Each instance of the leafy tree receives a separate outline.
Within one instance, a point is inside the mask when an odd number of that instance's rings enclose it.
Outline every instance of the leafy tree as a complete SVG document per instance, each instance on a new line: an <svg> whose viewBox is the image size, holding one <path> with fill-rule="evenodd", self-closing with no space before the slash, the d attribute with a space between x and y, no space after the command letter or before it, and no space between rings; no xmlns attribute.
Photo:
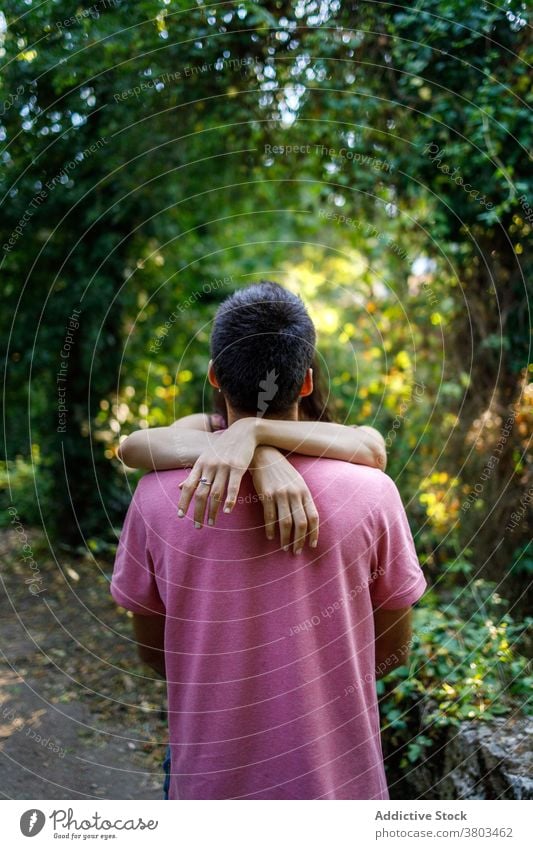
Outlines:
<svg viewBox="0 0 533 849"><path fill-rule="evenodd" d="M518 597L526 580L524 546L528 532L526 512L511 533L502 531L529 486L530 378L525 248L531 222L526 151L530 139L526 12L515 0L504 8L433 0L420 9L385 3L230 3L215 7L151 0L132 5L112 0L74 11L69 3L4 5L2 112L5 212L1 235L6 335L6 456L40 457L38 487L63 538L105 534L119 522L130 492L118 465L112 466L113 446L123 429L163 423L210 402L204 384L209 326L216 304L234 287L270 275L303 292L316 320L339 419L374 422L388 436L392 471L408 500L422 556L438 581L449 564L468 557L498 581L506 569ZM68 364L66 433L57 433L57 373L71 309L82 308ZM24 427L29 401L30 429Z"/></svg>

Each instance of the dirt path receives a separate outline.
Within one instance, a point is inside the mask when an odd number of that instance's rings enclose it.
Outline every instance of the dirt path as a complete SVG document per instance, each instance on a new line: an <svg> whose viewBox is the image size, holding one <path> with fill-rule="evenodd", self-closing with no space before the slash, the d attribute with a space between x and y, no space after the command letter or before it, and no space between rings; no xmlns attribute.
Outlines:
<svg viewBox="0 0 533 849"><path fill-rule="evenodd" d="M131 624L125 612L119 614L109 596L105 573L110 571L109 561L96 565L92 558L61 557L58 567L38 534L25 531L40 571L42 592L35 596L28 590L26 565L21 559L21 540L10 530L0 535L3 583L0 600L0 644L3 659L0 671L0 796L13 799L162 799L161 765L166 739L166 724L164 720L164 683L150 680L150 674L137 662L131 638Z"/></svg>

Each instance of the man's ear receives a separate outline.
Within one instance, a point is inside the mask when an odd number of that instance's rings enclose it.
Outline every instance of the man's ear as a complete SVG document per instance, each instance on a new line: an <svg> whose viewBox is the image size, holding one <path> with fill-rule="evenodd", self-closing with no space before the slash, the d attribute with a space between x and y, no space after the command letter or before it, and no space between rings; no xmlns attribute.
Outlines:
<svg viewBox="0 0 533 849"><path fill-rule="evenodd" d="M212 360L209 361L207 377L209 382L215 389L220 389L219 384L217 379L215 373Z"/></svg>
<svg viewBox="0 0 533 849"><path fill-rule="evenodd" d="M312 393L313 389L313 372L312 368L308 368L299 394L301 398L308 396Z"/></svg>

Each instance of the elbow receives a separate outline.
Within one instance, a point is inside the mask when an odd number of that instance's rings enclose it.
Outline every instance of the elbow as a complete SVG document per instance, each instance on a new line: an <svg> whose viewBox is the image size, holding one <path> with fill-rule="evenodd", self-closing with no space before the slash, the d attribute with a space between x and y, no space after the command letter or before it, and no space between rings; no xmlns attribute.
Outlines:
<svg viewBox="0 0 533 849"><path fill-rule="evenodd" d="M387 464L387 457L386 446L384 438L375 428L368 426L359 426L356 430L357 437L356 450L353 454L350 461L356 463L361 463L385 471ZM361 446L361 435L364 434L363 440L365 440Z"/></svg>
<svg viewBox="0 0 533 849"><path fill-rule="evenodd" d="M385 440L379 432L372 429L372 439L370 447L372 454L375 467L383 471L385 471L387 464L387 456Z"/></svg>
<svg viewBox="0 0 533 849"><path fill-rule="evenodd" d="M121 443L117 449L116 454L117 458L126 466L132 466L132 460L130 446L128 445L129 437L122 443Z"/></svg>
<svg viewBox="0 0 533 849"><path fill-rule="evenodd" d="M135 437L135 433L129 436L117 447L116 455L120 461L121 460L124 465L133 468L137 468L137 463L138 459L136 456Z"/></svg>
<svg viewBox="0 0 533 849"><path fill-rule="evenodd" d="M356 464L360 464L379 469L385 471L387 464L387 456L385 447L376 442L375 444L367 445L362 448L358 445L355 451L350 451L346 459L350 462Z"/></svg>
<svg viewBox="0 0 533 849"><path fill-rule="evenodd" d="M386 452L385 447L378 446L373 449L373 457L375 466L379 469L384 472L386 470L387 462L387 456Z"/></svg>
<svg viewBox="0 0 533 849"><path fill-rule="evenodd" d="M371 453L374 466L382 471L385 471L387 464L387 459L386 444L382 435L375 428L363 426L370 440L369 449Z"/></svg>

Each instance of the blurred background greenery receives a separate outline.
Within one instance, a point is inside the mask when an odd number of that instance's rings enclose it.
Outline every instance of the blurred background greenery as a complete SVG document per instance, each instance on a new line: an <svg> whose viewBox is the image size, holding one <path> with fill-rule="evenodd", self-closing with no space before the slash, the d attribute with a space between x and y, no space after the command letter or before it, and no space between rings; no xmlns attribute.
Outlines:
<svg viewBox="0 0 533 849"><path fill-rule="evenodd" d="M27 526L43 526L56 550L111 556L136 475L126 475L114 456L119 439L135 429L159 425L212 405L205 381L210 326L217 304L235 288L268 277L302 294L318 327L320 356L338 421L377 426L389 444L389 472L402 492L423 567L431 585L419 622L411 669L395 674L383 707L395 740L409 739L401 763L416 762L433 740L432 732L414 737L410 706L429 700L430 727L524 709L531 686L526 660L527 594L533 569L531 546L531 436L533 385L527 281L531 262L527 249L532 223L530 87L526 64L530 43L525 4L512 0L500 8L488 3L428 0L420 9L385 3L298 2L189 4L168 0L102 1L83 6L65 2L3 2L0 20L2 181L3 213L0 229L6 461L1 471L2 524L9 527L11 504ZM58 433L58 386L66 389L66 428ZM64 383L57 382L67 332L73 336ZM80 310L78 328L67 330L74 309Z"/></svg>

